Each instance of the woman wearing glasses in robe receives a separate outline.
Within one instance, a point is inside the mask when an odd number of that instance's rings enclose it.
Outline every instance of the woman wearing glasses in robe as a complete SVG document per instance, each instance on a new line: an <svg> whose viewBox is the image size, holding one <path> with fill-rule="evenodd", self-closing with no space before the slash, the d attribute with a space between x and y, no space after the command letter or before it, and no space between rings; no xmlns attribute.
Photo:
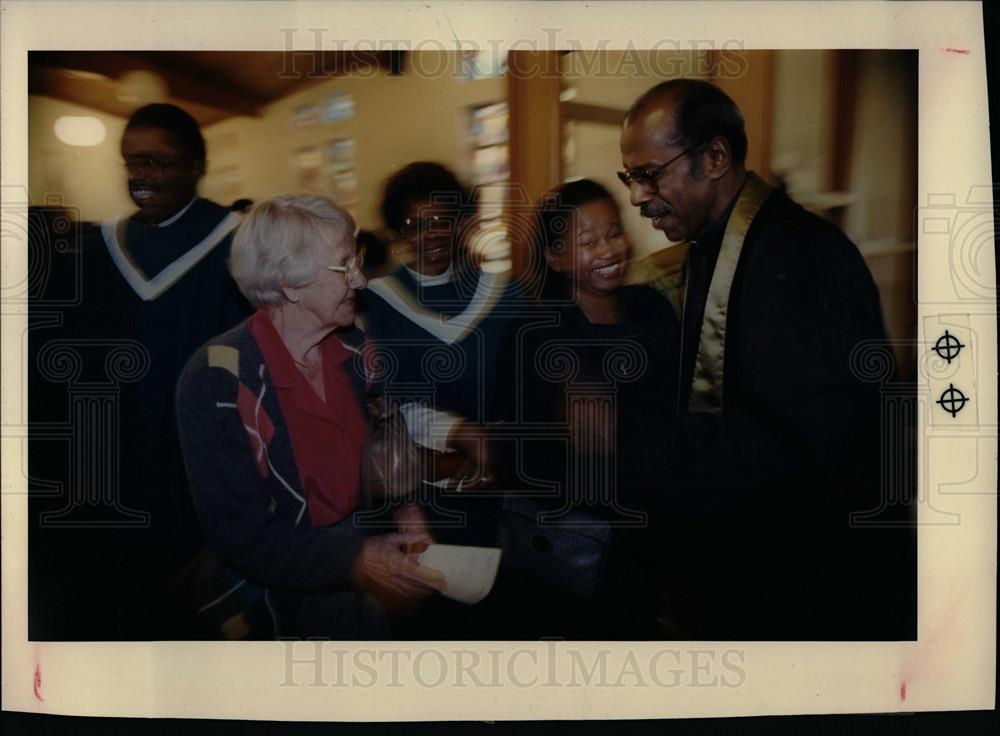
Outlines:
<svg viewBox="0 0 1000 736"><path fill-rule="evenodd" d="M677 318L669 302L651 287L624 284L631 254L615 200L603 186L589 179L561 185L544 196L536 214L536 293L541 294L534 315L510 326L502 343L497 392L493 401L495 416L509 425L530 424L564 428L567 440L558 451L551 438L526 443L517 457L502 457L506 488L526 488L541 479L559 484L559 497L551 500L551 511L568 507L597 519L633 523L633 527L611 527L611 543L603 560L603 578L594 591L561 593L543 580L531 597L547 605L513 607L528 628L515 634L580 638L617 638L643 635L652 622L650 555L646 546L661 478L649 476L651 456L661 460L672 448L671 429L676 409L679 331ZM648 514L643 526L634 529L636 511ZM580 569L579 581L590 573Z"/></svg>
<svg viewBox="0 0 1000 736"><path fill-rule="evenodd" d="M189 360L178 386L178 414L185 460L197 507L209 542L229 574L231 585L203 607L203 613L232 618L233 636L257 622L240 620L239 616L262 615L273 636L377 638L383 635L381 609L374 599L418 598L440 587L441 575L417 564L407 552L431 541L414 506L397 511L401 532L366 536L356 521L366 423L362 397L367 385L359 355L362 334L354 327L356 295L366 286L353 218L326 198L311 196L274 198L254 206L235 235L229 268L242 292L258 310L249 320L206 344Z"/></svg>
<svg viewBox="0 0 1000 736"><path fill-rule="evenodd" d="M470 489L486 490L492 470L485 424L495 382L498 343L508 322L526 305L522 290L497 263L480 264L471 240L480 232L476 202L452 171L434 162L416 162L403 167L386 182L381 209L385 224L411 256L384 277L373 279L364 293L364 316L372 363L387 370L375 370L372 379L394 397L410 404L401 408L411 437L419 444L435 451L430 474L452 478L449 488L427 489L420 496L430 526L440 543L491 547L496 545L499 504L493 493L471 493ZM493 626L481 603L470 607L436 597L425 602L409 620L413 637L432 639L482 638Z"/></svg>
<svg viewBox="0 0 1000 736"><path fill-rule="evenodd" d="M479 231L475 200L449 169L434 162L413 162L387 180L381 209L386 226L408 247L412 257L384 277L373 279L364 295L366 328L373 352L382 356L392 375L376 376L415 402L404 410L413 438L423 446L468 460L454 464L474 479L490 473L487 445L481 438L496 377L497 346L506 326L525 304L524 294L508 273L478 264L469 241ZM438 538L454 544L492 545L495 514L482 499L469 505L454 497L456 509L447 510L451 500L443 493L426 509L432 522L439 516L442 524ZM465 515L465 523L456 524L456 513ZM436 463L449 466L439 456Z"/></svg>

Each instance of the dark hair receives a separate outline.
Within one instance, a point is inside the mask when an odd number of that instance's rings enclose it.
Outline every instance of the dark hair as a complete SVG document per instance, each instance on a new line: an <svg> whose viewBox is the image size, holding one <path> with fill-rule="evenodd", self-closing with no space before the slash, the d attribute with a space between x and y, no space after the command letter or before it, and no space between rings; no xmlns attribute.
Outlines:
<svg viewBox="0 0 1000 736"><path fill-rule="evenodd" d="M197 122L190 114L175 105L164 103L156 103L141 107L133 113L125 127L126 131L136 128L151 128L169 131L175 136L182 149L187 152L193 161L204 163L206 158L205 142Z"/></svg>
<svg viewBox="0 0 1000 736"><path fill-rule="evenodd" d="M379 268L386 262L388 255L388 248L386 242L375 232L363 229L358 231L355 237L358 248L365 248L365 269L375 269Z"/></svg>
<svg viewBox="0 0 1000 736"><path fill-rule="evenodd" d="M609 190L599 183L589 179L581 179L559 185L542 196L535 212L534 266L531 270L531 277L536 283L526 285L529 291L535 293L541 301L565 298L564 280L550 269L545 254L546 249L560 250L565 246L567 237L572 234L575 223L575 209L587 203L606 200L611 202L617 211L618 206Z"/></svg>
<svg viewBox="0 0 1000 736"><path fill-rule="evenodd" d="M386 226L397 233L402 229L407 204L415 202L420 202L433 199L451 202L462 208L463 215L471 214L474 210L474 205L466 189L449 169L437 163L431 162L415 162L406 166L387 180L381 205L381 212Z"/></svg>
<svg viewBox="0 0 1000 736"><path fill-rule="evenodd" d="M658 84L643 94L631 107L626 117L627 121L645 108L657 106L667 100L676 101L675 117L676 139L670 142L684 149L707 143L718 136L724 138L729 142L732 159L742 167L746 163L747 141L743 116L735 102L717 86L706 81L690 79L675 79Z"/></svg>

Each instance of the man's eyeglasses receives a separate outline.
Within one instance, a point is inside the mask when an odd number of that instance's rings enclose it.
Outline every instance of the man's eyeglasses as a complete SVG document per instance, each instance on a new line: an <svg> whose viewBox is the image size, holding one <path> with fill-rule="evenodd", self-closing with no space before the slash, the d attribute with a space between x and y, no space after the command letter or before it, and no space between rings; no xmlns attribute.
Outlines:
<svg viewBox="0 0 1000 736"><path fill-rule="evenodd" d="M365 248L358 248L356 255L340 266L326 266L327 270L343 273L348 281L354 280L362 271L365 254Z"/></svg>
<svg viewBox="0 0 1000 736"><path fill-rule="evenodd" d="M659 177L671 164L701 147L701 145L696 145L688 148L665 163L651 170L645 171L641 169L629 171L617 171L616 173L619 179L625 186L630 188L633 183L637 184L641 189L650 194L655 193L657 189Z"/></svg>
<svg viewBox="0 0 1000 736"><path fill-rule="evenodd" d="M160 176L169 168L183 162L185 159L164 160L146 156L126 156L124 159L124 166L129 171L144 171L156 176Z"/></svg>

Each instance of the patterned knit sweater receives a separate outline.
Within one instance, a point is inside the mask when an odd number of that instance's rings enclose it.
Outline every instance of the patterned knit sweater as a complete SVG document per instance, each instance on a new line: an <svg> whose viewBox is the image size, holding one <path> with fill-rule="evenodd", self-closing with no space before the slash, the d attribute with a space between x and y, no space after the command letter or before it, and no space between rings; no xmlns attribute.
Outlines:
<svg viewBox="0 0 1000 736"><path fill-rule="evenodd" d="M194 498L210 546L231 569L255 586L307 593L343 592L364 537L355 514L331 527L312 527L287 427L262 354L252 335L247 321L200 347L187 363L177 387L177 409L182 448ZM337 336L359 359L346 365L360 401L365 384L360 356L361 331L353 329Z"/></svg>

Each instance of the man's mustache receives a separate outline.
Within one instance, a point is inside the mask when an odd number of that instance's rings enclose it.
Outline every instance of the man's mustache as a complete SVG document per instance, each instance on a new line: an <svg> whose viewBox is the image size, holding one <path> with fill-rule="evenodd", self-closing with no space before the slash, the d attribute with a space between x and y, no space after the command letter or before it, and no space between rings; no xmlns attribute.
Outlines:
<svg viewBox="0 0 1000 736"><path fill-rule="evenodd" d="M659 218L671 214L675 214L675 210L669 205L665 203L657 206L647 203L640 206L640 212L641 216L651 219Z"/></svg>

